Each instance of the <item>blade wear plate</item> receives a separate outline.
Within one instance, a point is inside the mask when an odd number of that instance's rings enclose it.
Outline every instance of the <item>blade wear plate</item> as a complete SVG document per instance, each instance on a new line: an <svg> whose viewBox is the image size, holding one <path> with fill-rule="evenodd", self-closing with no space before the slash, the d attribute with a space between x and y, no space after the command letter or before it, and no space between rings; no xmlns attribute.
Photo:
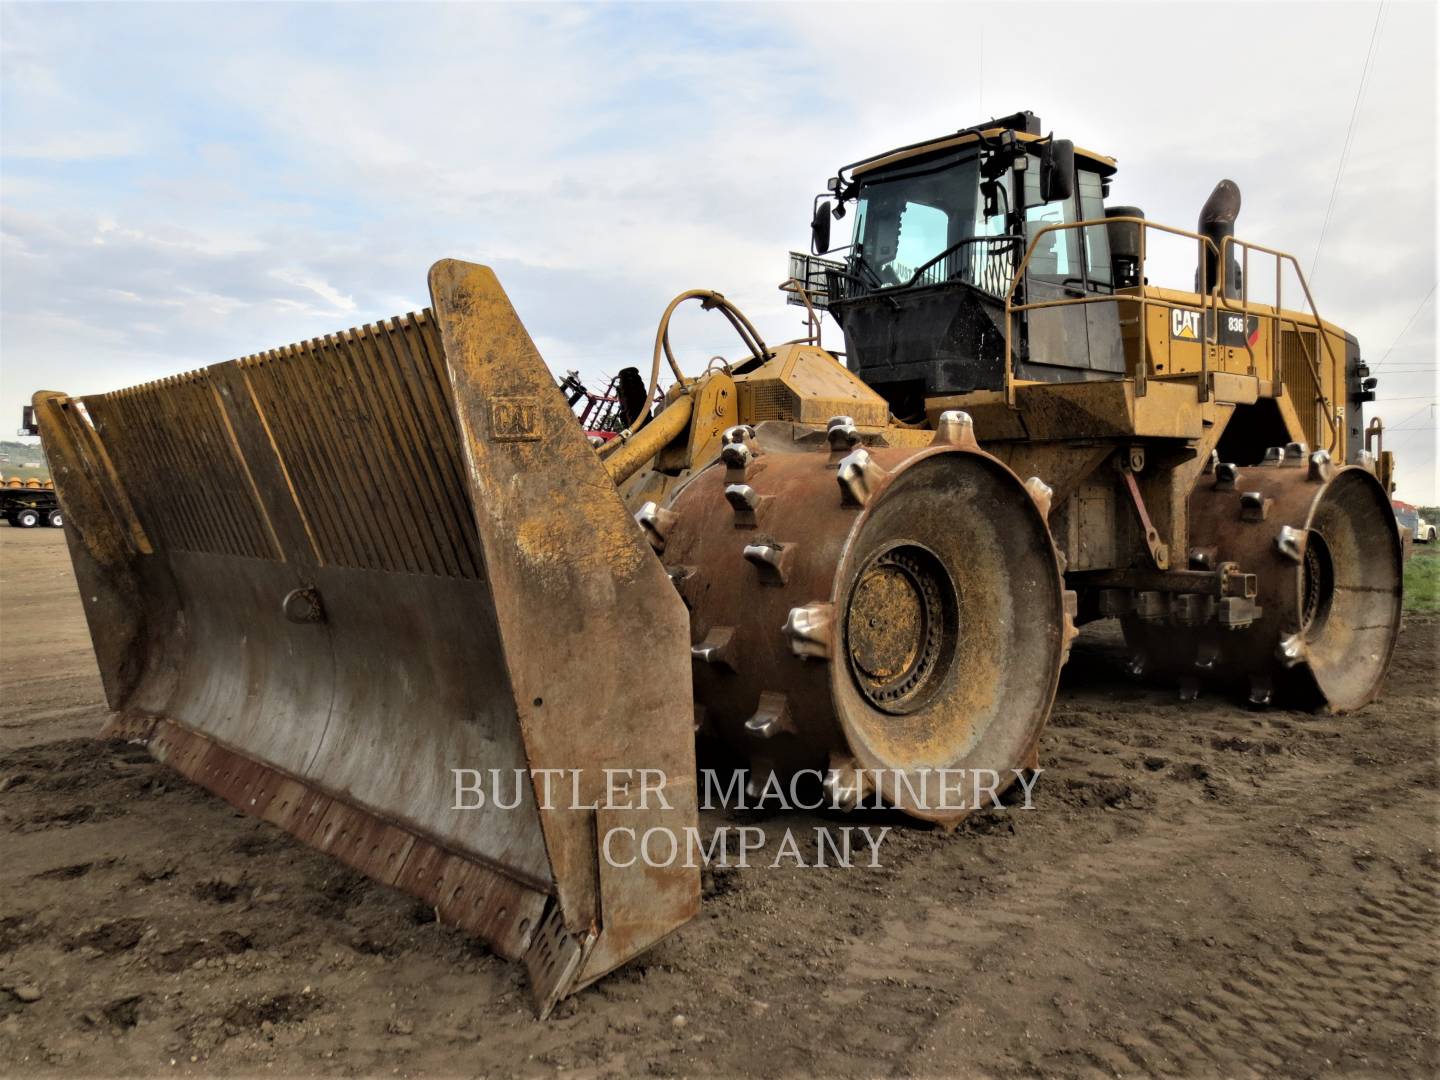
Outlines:
<svg viewBox="0 0 1440 1080"><path fill-rule="evenodd" d="M232 802L383 881L414 893L512 959L532 948L542 924L572 940L579 962L540 971L537 995L544 1007L627 959L694 915L699 891L698 869L601 868L597 810L607 769L658 769L669 810L637 810L635 820L680 831L695 821L693 740L685 609L577 425L494 276L485 267L442 261L430 273L434 309L110 394L78 399L43 392L34 402L67 515L68 539L117 733L147 732L154 754ZM457 805L454 768L492 770L515 804ZM575 770L579 799L544 808L526 769Z"/></svg>

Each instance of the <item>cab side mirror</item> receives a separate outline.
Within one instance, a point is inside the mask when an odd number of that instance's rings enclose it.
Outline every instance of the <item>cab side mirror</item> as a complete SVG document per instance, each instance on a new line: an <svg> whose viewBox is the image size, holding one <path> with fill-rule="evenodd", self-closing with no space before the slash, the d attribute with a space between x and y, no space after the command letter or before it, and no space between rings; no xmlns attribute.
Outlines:
<svg viewBox="0 0 1440 1080"><path fill-rule="evenodd" d="M1073 141L1050 139L1042 148L1040 158L1040 187L1041 197L1044 202L1058 201L1070 198L1074 192L1074 177L1075 169Z"/></svg>
<svg viewBox="0 0 1440 1080"><path fill-rule="evenodd" d="M812 241L812 254L823 255L830 250L831 203L827 200L820 202L816 207L811 223Z"/></svg>

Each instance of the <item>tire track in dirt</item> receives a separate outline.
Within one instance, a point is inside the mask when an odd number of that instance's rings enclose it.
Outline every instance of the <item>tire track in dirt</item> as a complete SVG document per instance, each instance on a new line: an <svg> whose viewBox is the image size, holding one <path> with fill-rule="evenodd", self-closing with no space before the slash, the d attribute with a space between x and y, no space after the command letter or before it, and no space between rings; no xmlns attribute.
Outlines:
<svg viewBox="0 0 1440 1080"><path fill-rule="evenodd" d="M1002 885L986 896L985 926L976 926L972 910L938 907L926 912L923 932L912 923L905 924L906 941L868 940L856 946L865 953L855 968L875 971L875 951L903 956L902 947L942 948L959 944L974 946L992 941L1009 928L1025 926L1045 917L1059 916L1073 904L1076 893L1105 892L1120 884L1133 885L1148 875L1171 875L1175 867L1224 844L1225 840L1265 828L1252 817L1237 815L1229 821L1200 828L1185 828L1196 807L1182 804L1181 813L1163 811L1136 815L1140 830L1130 836L1118 838L1104 848L1077 851L1062 864L1050 864L1041 879L1021 878L1014 863L1008 875L1015 883ZM1347 767L1338 763L1327 768L1299 759L1266 780L1264 815L1278 819L1272 824L1292 830L1324 821L1350 822L1393 792L1402 791L1413 784L1409 774L1393 777L1389 783L1316 808L1305 809L1315 792L1339 777ZM1005 910L1008 893L1015 893L1024 910ZM945 858L945 848L937 845L925 858L938 863ZM909 971L903 959L898 966Z"/></svg>
<svg viewBox="0 0 1440 1080"><path fill-rule="evenodd" d="M1314 929L1298 937L1288 951L1281 949L1230 971L1209 994L1171 1010L1144 1030L1075 1049L1102 1075L1220 1073L1229 1076L1265 1076L1303 1072L1300 1060L1315 1044L1334 1039L1341 1046L1348 1030L1369 1011L1403 990L1432 980L1440 957L1440 872L1427 866L1411 881L1401 881L1388 888L1364 887L1354 908L1321 920Z"/></svg>
<svg viewBox="0 0 1440 1080"><path fill-rule="evenodd" d="M960 1007L972 964L997 968L1044 951L1043 927L1075 917L1077 898L1144 894L1185 868L1198 877L1210 877L1248 836L1277 837L1323 825L1344 831L1369 826L1373 811L1412 790L1433 768L1426 760L1386 774L1382 782L1358 788L1343 784L1353 769L1347 755L1323 741L1303 752L1328 757L1324 762L1292 752L1265 756L1263 778L1244 792L1243 806L1195 795L1166 797L1152 812L1087 815L1124 822L1135 829L1100 846L1084 846L1055 863L1021 842L1008 851L1009 860L981 851L976 858L1000 876L965 905L928 905L915 920L892 920L851 944L843 972L825 998L831 1005L864 1009L864 1025L832 1029L834 1053L821 1058L838 1067L850 1055L907 1057L944 1038L948 1015ZM1342 957L1354 978L1380 986L1362 999L1372 1005L1419 972L1411 957L1420 952L1420 939L1437 928L1436 874L1428 870L1424 887L1408 886L1394 897L1369 887L1354 917L1376 922L1350 934L1332 950L1294 960L1277 953L1251 968L1216 967L1223 982L1215 997L1200 998L1188 1026L1172 1021L1080 1043L1043 1062L1041 1076L1074 1069L1077 1062L1110 1076L1140 1073L1227 1074L1250 1059L1278 1068L1307 1044L1273 1032L1305 1032L1305 993L1352 1020L1356 1012L1339 1008L1348 979L1327 982L1315 972ZM904 874L922 877L951 858L943 844L902 859ZM1156 749L1193 751L1192 739L1212 746L1223 731L1192 732L1182 729L1165 732ZM1290 976L1310 978L1279 1005L1264 998L1266 977L1279 986ZM1206 1023L1208 1018L1237 1012L1269 1027L1269 1039L1257 1041L1256 1028ZM1134 744L1088 732L1090 754L1108 755ZM1344 917L1336 915L1316 933L1343 934ZM1229 1041L1254 1054L1223 1057ZM1087 775L1081 759L1067 771ZM1411 934L1395 938L1408 918ZM1223 780L1213 775L1206 787L1212 789ZM1407 973L1396 983L1391 972Z"/></svg>

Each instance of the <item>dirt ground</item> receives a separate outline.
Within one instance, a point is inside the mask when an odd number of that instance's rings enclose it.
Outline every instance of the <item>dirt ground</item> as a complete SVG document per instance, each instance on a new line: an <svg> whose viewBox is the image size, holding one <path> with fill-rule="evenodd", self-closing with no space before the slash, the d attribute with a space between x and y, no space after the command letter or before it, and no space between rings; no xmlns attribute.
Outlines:
<svg viewBox="0 0 1440 1080"><path fill-rule="evenodd" d="M1035 810L984 813L953 834L901 824L883 842L880 869L731 868L708 875L702 916L651 952L562 1006L548 1024L533 1021L521 972L435 920L430 909L365 880L154 764L139 748L93 740L104 718L101 691L60 532L0 529L0 1073L84 1074L1090 1076L1135 1074L1436 1076L1440 906L1436 651L1440 617L1409 616L1383 702L1345 718L1246 709L1215 693L1183 706L1168 689L1131 682L1117 636L1088 628L1077 644L1045 741ZM825 818L793 813L758 822L808 832Z"/></svg>

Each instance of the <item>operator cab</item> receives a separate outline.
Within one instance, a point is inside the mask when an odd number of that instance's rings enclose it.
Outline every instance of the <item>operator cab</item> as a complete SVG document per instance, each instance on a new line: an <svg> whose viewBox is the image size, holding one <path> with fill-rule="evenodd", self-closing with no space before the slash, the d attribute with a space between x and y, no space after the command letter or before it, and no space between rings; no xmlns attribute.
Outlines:
<svg viewBox="0 0 1440 1080"><path fill-rule="evenodd" d="M852 236L842 260L827 263L828 307L844 331L849 367L887 398L898 417L916 416L927 396L1004 388L1006 296L1030 242L1042 237L1013 296L1016 304L1111 294L1115 288L1106 226L1042 233L1044 227L1105 218L1103 201L1115 161L1041 134L1039 118L1025 112L845 166L830 183L831 197L819 196L812 224L814 254L826 254L831 219L853 214ZM1015 379L1052 382L1119 378L1125 369L1116 305L1093 303L1029 311L1013 317Z"/></svg>

